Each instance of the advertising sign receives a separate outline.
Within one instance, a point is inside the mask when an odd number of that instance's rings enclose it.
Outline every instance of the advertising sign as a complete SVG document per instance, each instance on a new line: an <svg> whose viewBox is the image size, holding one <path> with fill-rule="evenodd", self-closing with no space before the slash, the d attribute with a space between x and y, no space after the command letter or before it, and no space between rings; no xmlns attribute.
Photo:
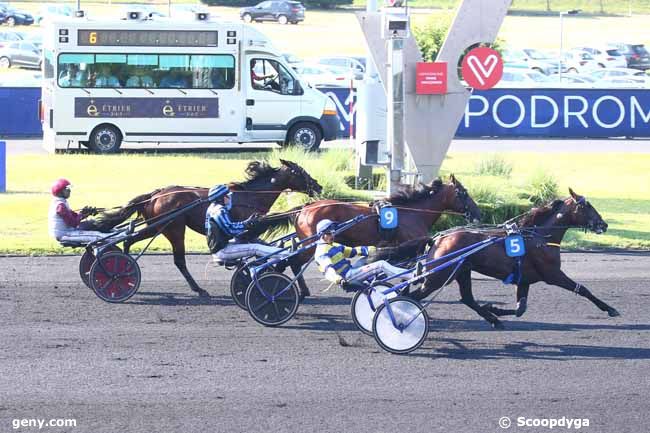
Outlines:
<svg viewBox="0 0 650 433"><path fill-rule="evenodd" d="M120 98L116 97L98 98L83 97L75 99L75 117L84 118L90 117L109 118L219 118L219 107L218 98Z"/></svg>
<svg viewBox="0 0 650 433"><path fill-rule="evenodd" d="M471 50L463 59L462 66L462 74L464 79L471 88L482 90L486 90L494 87L500 80L503 74L503 60L497 51L488 47L479 47Z"/></svg>

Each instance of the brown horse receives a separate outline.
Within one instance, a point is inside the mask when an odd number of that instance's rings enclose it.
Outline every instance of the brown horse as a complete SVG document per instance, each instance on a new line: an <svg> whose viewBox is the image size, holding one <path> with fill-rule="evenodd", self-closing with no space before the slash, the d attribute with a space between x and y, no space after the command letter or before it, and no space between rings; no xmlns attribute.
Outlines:
<svg viewBox="0 0 650 433"><path fill-rule="evenodd" d="M280 194L286 190L306 193L310 196L321 193L322 187L302 167L292 161L280 160L282 165L276 169L267 163L256 161L249 163L245 171L247 177L245 181L228 185L233 194L233 205L231 213L234 220L244 220L254 213L266 214ZM134 198L123 208L113 213L114 217L104 218L103 224L111 227L123 221L137 211L145 221L151 221L198 200L207 198L209 188L191 188L179 186L170 186ZM200 288L187 269L185 257L185 232L186 226L200 234L205 234L205 216L209 203L205 202L182 214L161 228L144 229L125 243L126 253L132 244L156 235L160 231L168 239L172 246L175 265L186 279L192 290L203 296L209 296L208 292Z"/></svg>
<svg viewBox="0 0 650 433"><path fill-rule="evenodd" d="M421 299L443 286L446 282L457 281L460 289L461 301L479 314L496 328L503 328L497 316L511 315L522 316L526 309L529 286L540 281L561 287L589 299L601 310L606 312L612 317L619 316L617 310L594 296L587 288L571 279L562 271L559 246L568 228L582 228L599 234L607 231L607 225L589 202L569 189L571 196L564 200L557 200L545 207L535 208L519 221L519 229L524 239L526 253L518 267L516 259L507 256L503 242L495 243L469 256L457 270L452 266L428 276L425 281L423 289L411 293L412 298ZM488 304L482 306L477 303L472 294L471 271L502 280L509 279L517 283L517 308L512 310L499 309ZM428 260L441 257L490 238L507 236L504 229L491 229L485 230L466 228L460 228L444 233L437 238L429 253ZM442 261L427 267L427 269L440 265Z"/></svg>
<svg viewBox="0 0 650 433"><path fill-rule="evenodd" d="M389 243L395 245L403 242L428 235L431 227L445 212L463 214L469 222L478 222L480 218L480 210L461 183L452 174L447 185L438 179L428 184L420 184L416 187L405 187L386 200L398 209L399 224L392 235ZM295 229L302 240L317 233L316 227L318 222L324 219L341 222L359 215L368 215L376 211L371 206L328 200L321 200L304 206L294 220ZM337 236L337 241L351 246L366 245L376 245L383 242L377 218L370 218Z"/></svg>

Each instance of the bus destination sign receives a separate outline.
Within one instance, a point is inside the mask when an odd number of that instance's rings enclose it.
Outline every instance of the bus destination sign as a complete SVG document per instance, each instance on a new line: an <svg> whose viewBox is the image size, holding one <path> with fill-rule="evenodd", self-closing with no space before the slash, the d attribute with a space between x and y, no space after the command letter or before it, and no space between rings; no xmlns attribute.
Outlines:
<svg viewBox="0 0 650 433"><path fill-rule="evenodd" d="M168 30L101 30L83 29L78 31L78 46L140 46L153 47L157 46L162 47L216 47L218 42L218 31L212 31Z"/></svg>

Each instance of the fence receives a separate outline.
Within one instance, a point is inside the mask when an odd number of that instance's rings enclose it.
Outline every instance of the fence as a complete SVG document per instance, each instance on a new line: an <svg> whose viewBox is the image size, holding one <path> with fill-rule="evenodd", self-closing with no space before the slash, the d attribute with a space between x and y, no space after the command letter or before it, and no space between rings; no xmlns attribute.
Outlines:
<svg viewBox="0 0 650 433"><path fill-rule="evenodd" d="M650 90L632 89L494 89L489 91L475 92L471 97L457 132L457 137L555 137L560 138L583 137L650 137ZM38 136L42 134L38 113L39 88L0 88L0 137L15 137ZM340 119L340 137L349 137L350 121L354 124L356 99L356 91L345 88L321 88L320 90L334 100Z"/></svg>

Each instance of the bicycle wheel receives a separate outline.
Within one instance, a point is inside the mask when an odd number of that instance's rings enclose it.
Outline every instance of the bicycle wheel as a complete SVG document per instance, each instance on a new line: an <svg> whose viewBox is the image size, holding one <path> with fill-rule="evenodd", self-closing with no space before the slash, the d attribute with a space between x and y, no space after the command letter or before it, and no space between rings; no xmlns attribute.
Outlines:
<svg viewBox="0 0 650 433"><path fill-rule="evenodd" d="M257 279L257 285L253 281L247 289L246 298L246 305L251 316L259 323L265 326L278 326L293 318L297 311L299 304L299 290L289 277L279 273L272 272L268 272Z"/></svg>
<svg viewBox="0 0 650 433"><path fill-rule="evenodd" d="M378 307L374 317L372 329L375 339L382 349L395 354L404 354L412 352L422 345L428 334L428 316L426 312L418 302L406 297L398 296L388 302L389 308L384 304ZM395 320L395 324L391 318L391 313Z"/></svg>
<svg viewBox="0 0 650 433"><path fill-rule="evenodd" d="M141 280L141 275L139 266L135 260L129 255L119 252L112 252L103 254L95 260L90 270L89 279L91 285L96 295L101 299L110 303L120 303L126 301L136 293L139 287Z"/></svg>
<svg viewBox="0 0 650 433"><path fill-rule="evenodd" d="M82 256L79 263L79 271L82 281L88 288L92 289L89 278L90 270L96 258L93 252L87 249ZM107 249L108 252L121 252L120 248L116 246L112 246Z"/></svg>
<svg viewBox="0 0 650 433"><path fill-rule="evenodd" d="M381 295L383 291L389 290L391 286L387 284L381 284L355 293L352 299L351 306L351 313L353 321L362 333L372 336L372 324L376 309L381 305L387 296L390 300L398 295L394 292L391 292L386 295Z"/></svg>
<svg viewBox="0 0 650 433"><path fill-rule="evenodd" d="M234 271L230 284L230 291L233 299L237 306L243 309L247 309L246 302L246 295L248 287L252 281L250 270L247 264L242 264Z"/></svg>

